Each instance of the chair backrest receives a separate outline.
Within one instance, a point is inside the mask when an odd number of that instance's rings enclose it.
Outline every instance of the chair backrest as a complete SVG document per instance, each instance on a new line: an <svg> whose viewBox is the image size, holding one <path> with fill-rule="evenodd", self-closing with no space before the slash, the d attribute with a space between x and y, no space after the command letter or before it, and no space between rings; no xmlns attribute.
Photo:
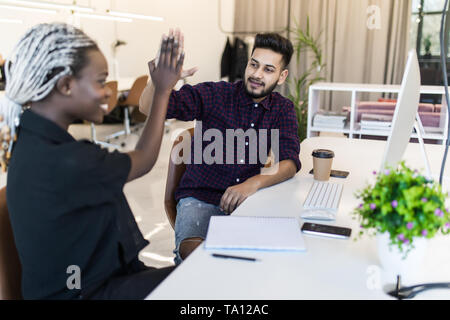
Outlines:
<svg viewBox="0 0 450 320"><path fill-rule="evenodd" d="M6 187L3 187L0 191L0 300L17 300L22 299L21 288L21 266L17 250L15 244L11 225L6 200Z"/></svg>
<svg viewBox="0 0 450 320"><path fill-rule="evenodd" d="M184 173L186 169L186 165L183 163L177 164L172 161L172 153L178 151L173 148L178 144L184 141L184 137L194 137L194 128L191 128L184 131L176 138L174 142L170 153L168 171L165 192L164 202L166 214L170 223L173 228L175 227L176 213L177 215L176 207L175 192ZM181 151L178 156L183 157ZM191 143L191 140L187 141L184 143Z"/></svg>
<svg viewBox="0 0 450 320"><path fill-rule="evenodd" d="M108 108L107 112L108 114L116 107L118 100L118 82L116 81L110 81L105 83L105 84L111 91L111 95L108 101Z"/></svg>
<svg viewBox="0 0 450 320"><path fill-rule="evenodd" d="M148 77L146 74L145 76L141 76L136 79L133 84L126 99L122 104L124 105L133 106L139 106L139 100L142 93L148 81Z"/></svg>

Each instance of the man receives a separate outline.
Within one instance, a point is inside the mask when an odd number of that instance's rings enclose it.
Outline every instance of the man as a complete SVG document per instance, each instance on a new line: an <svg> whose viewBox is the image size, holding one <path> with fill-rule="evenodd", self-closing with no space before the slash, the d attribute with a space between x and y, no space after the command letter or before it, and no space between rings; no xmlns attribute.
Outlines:
<svg viewBox="0 0 450 320"><path fill-rule="evenodd" d="M257 34L251 58L246 68L244 80L232 84L227 82L205 82L193 86L185 85L178 91L172 91L169 102L167 118L174 118L185 121L197 120L195 136L191 144L194 151L190 156L191 162L186 164L186 171L180 182L175 196L178 203L175 227L176 245L174 252L176 254L175 263L179 263L184 259L205 239L210 216L230 214L247 198L258 190L284 181L294 176L301 166L299 159L300 146L297 131L298 127L294 107L291 101L274 92L275 87L284 83L288 75L287 67L292 56L293 50L291 42L278 34ZM195 147L200 144L205 153L209 147L202 137L208 132L220 132L223 138L231 132L239 132L245 132L245 152L236 152L234 140L231 149L228 143L226 148L221 148L221 143L214 150L214 163L204 160L199 163L198 151ZM276 151L277 170L271 174L262 174L261 170L264 166L266 158L255 164L250 159L255 147L260 155L266 150ZM149 83L141 96L140 109L142 113L149 114L153 93L152 84ZM196 69L185 71L183 75L192 75ZM253 132L257 132L258 138L249 141ZM269 148L264 149L264 144L269 141ZM220 160L227 158L226 164ZM266 133L268 139L262 139ZM223 149L223 157L219 156Z"/></svg>

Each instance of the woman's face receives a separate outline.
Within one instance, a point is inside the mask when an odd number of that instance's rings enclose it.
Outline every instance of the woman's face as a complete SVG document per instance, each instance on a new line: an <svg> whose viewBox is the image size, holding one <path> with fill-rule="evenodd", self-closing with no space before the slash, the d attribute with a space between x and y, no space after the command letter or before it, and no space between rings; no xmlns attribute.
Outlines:
<svg viewBox="0 0 450 320"><path fill-rule="evenodd" d="M111 94L111 90L105 86L106 80L108 76L108 67L107 62L103 54L97 50L91 50L86 53L88 62L86 65L73 80L71 88L71 95L73 99L73 106L70 111L72 118L84 120L96 123L102 123L106 111L100 106L106 104Z"/></svg>

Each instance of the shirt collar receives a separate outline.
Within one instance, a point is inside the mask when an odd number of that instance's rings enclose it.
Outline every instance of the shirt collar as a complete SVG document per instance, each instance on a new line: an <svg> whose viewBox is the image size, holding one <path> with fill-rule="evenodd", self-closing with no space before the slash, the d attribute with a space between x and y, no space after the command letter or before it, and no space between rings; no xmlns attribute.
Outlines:
<svg viewBox="0 0 450 320"><path fill-rule="evenodd" d="M65 130L60 127L54 122L43 117L34 112L27 108L23 113L20 119L20 127L26 130L28 130L40 136L50 140L57 143L62 143L75 141L75 139Z"/></svg>
<svg viewBox="0 0 450 320"><path fill-rule="evenodd" d="M245 89L245 85L243 81L239 81L238 85L241 104L241 105L245 106L249 105L253 106L256 104L250 96L246 93ZM264 100L258 103L258 106L263 106L266 110L270 111L272 98L273 93L270 93Z"/></svg>

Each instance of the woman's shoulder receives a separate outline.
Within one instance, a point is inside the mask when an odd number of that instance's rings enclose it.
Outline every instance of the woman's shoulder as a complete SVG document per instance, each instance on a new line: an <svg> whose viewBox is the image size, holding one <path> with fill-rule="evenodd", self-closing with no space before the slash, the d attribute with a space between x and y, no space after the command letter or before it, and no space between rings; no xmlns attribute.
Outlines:
<svg viewBox="0 0 450 320"><path fill-rule="evenodd" d="M60 153L65 156L60 157L62 162L61 165L64 167L79 168L82 170L91 170L99 167L110 166L115 164L119 165L121 163L125 164L131 160L126 153L115 151L110 152L108 149L103 148L98 145L87 140L79 140L71 143L68 143L61 147Z"/></svg>
<svg viewBox="0 0 450 320"><path fill-rule="evenodd" d="M111 152L87 140L74 140L66 143L50 144L41 144L37 140L33 147L24 149L19 142L12 154L11 165L10 170L18 169L23 172L31 170L39 176L57 176L68 179L71 178L77 180L83 175L85 179L90 177L94 171L96 177L102 174L106 174L105 170L111 170L115 167L129 167L131 160L127 154L116 151ZM27 143L28 147L33 144Z"/></svg>

